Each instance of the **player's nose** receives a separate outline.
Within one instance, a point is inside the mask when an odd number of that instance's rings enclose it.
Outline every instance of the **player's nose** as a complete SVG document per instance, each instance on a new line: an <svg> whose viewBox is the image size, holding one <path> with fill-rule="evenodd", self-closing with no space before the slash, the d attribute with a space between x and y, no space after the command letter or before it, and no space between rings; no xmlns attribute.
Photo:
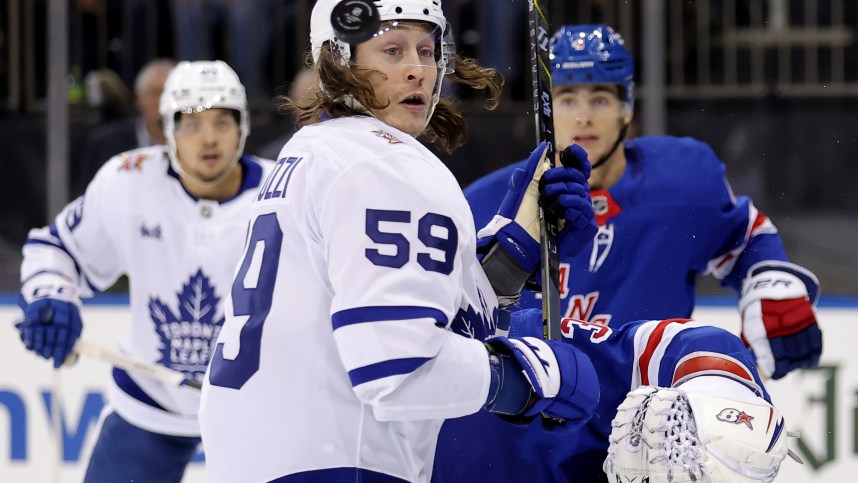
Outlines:
<svg viewBox="0 0 858 483"><path fill-rule="evenodd" d="M415 52L403 59L405 66L405 76L408 81L421 81L427 76L427 67L421 64L420 61L419 55Z"/></svg>
<svg viewBox="0 0 858 483"><path fill-rule="evenodd" d="M580 107L575 114L575 122L579 125L587 125L591 118L591 111L589 107L585 105Z"/></svg>
<svg viewBox="0 0 858 483"><path fill-rule="evenodd" d="M201 127L200 134L202 141L207 145L211 145L216 143L217 139L216 127L209 123L203 123L203 126Z"/></svg>

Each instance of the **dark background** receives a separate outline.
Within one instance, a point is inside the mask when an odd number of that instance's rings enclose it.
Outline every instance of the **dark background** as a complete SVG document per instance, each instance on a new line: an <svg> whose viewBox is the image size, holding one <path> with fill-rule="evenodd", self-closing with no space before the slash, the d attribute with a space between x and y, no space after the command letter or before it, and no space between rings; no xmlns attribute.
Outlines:
<svg viewBox="0 0 858 483"><path fill-rule="evenodd" d="M709 142L728 168L728 177L736 194L748 194L779 228L792 260L816 272L826 295L858 296L856 241L858 234L856 171L858 84L858 7L854 1L785 1L787 28L772 34L771 25L776 12L765 6L778 2L718 1L685 2L665 0L665 51L668 56L666 120L668 134L694 137ZM47 223L46 202L46 71L46 0L0 0L0 115L0 143L5 167L0 189L0 291L16 291L21 247L29 228ZM500 108L492 113L481 109L481 99L460 95L471 126L469 143L453 155L439 154L464 186L493 169L527 156L534 144L525 0L444 0L444 8L453 23L459 52L483 59L496 59L502 50L512 64L501 68L508 82ZM87 71L104 67L113 69L129 87L144 61L159 56L175 56L175 22L170 0L70 0L69 9L70 173L80 170L83 141L89 132L110 119L104 106L90 106L77 95ZM260 71L264 79L264 96L252 99L252 131L245 148L251 154L292 131L292 120L277 110L275 95L284 94L307 46L308 13L313 0L268 3L272 33ZM554 28L564 23L609 22L623 33L641 68L642 2L605 1L551 2ZM14 7L22 24L19 46L22 57L16 68L12 63ZM702 280L700 294L722 294L716 280ZM210 28L214 36L225 39L230 35L222 21ZM502 9L508 9L511 25L491 21ZM22 80L22 92L15 97L10 90L12 75ZM229 61L225 45L217 45L214 54ZM638 89L638 120L646 100ZM767 33L756 40L742 40L747 33ZM507 48L487 41L500 35ZM698 28L679 31L676 22ZM638 124L638 130L646 135L648 127Z"/></svg>

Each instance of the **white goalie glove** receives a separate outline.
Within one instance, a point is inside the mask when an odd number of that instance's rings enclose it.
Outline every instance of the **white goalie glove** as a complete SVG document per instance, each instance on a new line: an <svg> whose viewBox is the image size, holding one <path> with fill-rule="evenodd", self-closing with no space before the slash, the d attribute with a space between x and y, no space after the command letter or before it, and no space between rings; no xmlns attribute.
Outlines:
<svg viewBox="0 0 858 483"><path fill-rule="evenodd" d="M697 381L704 378L690 381L678 388L641 387L629 393L618 409L618 413L613 421L608 454L603 467L611 482L644 481L651 483L670 482L722 483L771 482L777 476L781 463L789 452L783 418L778 410L743 386L731 381Z"/></svg>

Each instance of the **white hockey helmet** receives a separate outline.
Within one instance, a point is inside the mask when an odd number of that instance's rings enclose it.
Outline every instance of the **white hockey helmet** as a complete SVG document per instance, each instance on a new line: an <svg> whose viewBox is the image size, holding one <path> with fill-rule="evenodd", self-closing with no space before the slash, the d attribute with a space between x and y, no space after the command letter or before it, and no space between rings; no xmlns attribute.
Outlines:
<svg viewBox="0 0 858 483"><path fill-rule="evenodd" d="M402 20L403 21L421 21L430 23L439 29L437 57L438 73L436 84L433 91L433 101L428 117L430 118L440 98L441 86L444 75L454 73L453 58L455 48L451 28L443 13L440 0L373 0L381 22ZM351 58L351 46L338 38L331 21L331 16L334 9L342 0L317 0L312 10L310 32L311 49L314 62L318 61L324 42L330 42L333 50L339 54L344 65L349 65Z"/></svg>
<svg viewBox="0 0 858 483"><path fill-rule="evenodd" d="M250 130L245 89L234 70L222 61L181 61L173 68L166 79L163 92L160 98L159 112L162 117L165 137L168 143L171 166L176 172L192 179L195 183L205 186L218 185L232 170L226 170L221 178L208 182L196 179L184 172L178 158L175 136L175 118L177 113L192 113L214 108L232 109L239 113L240 140L233 164L237 163L243 152L246 139Z"/></svg>

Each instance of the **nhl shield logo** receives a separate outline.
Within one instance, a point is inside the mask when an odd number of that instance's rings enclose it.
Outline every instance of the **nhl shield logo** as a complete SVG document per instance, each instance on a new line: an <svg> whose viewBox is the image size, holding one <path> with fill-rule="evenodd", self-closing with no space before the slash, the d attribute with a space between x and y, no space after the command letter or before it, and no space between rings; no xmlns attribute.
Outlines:
<svg viewBox="0 0 858 483"><path fill-rule="evenodd" d="M609 205L606 196L602 195L594 195L592 199L595 214L598 216L607 214Z"/></svg>

